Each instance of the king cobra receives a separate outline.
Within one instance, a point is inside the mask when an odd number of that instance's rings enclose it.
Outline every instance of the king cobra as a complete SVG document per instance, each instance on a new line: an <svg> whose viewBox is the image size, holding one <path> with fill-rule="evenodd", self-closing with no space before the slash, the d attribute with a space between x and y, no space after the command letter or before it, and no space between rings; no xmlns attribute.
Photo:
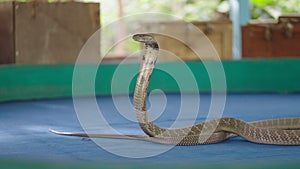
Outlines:
<svg viewBox="0 0 300 169"><path fill-rule="evenodd" d="M181 128L172 129L162 128L155 124L150 118L146 110L146 102L149 83L159 52L159 46L153 34L137 34L132 37L136 41L143 43L145 48L134 93L134 108L138 122L141 128L147 135L127 135L105 134L90 134L82 133L62 132L49 129L49 131L60 135L85 137L123 139L142 140L163 144L186 145L211 144L221 142L229 138L237 135L253 143L281 145L300 145L300 122L300 118L287 118L266 120L251 122L248 123L239 119L233 118L220 118L206 121L192 126Z"/></svg>

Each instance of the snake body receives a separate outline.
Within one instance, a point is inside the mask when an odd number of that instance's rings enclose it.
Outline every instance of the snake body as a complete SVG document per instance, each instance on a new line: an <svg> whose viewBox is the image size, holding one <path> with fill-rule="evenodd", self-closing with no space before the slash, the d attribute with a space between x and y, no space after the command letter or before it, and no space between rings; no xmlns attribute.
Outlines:
<svg viewBox="0 0 300 169"><path fill-rule="evenodd" d="M146 109L146 102L149 83L158 55L159 47L153 35L149 34L135 34L132 39L145 44L145 51L142 59L139 73L134 93L134 106L137 119L141 128L147 135L144 136L140 135L121 135L99 134L72 133L68 132L60 132L53 130L49 130L56 134L71 136L92 137L141 140L164 144L189 145L208 144L220 142L237 135L251 142L263 144L288 145L300 145L300 122L300 118L290 118L259 121L248 123L239 119L233 118L220 118L207 121L187 127L175 129L170 129L162 128L157 125L150 119Z"/></svg>

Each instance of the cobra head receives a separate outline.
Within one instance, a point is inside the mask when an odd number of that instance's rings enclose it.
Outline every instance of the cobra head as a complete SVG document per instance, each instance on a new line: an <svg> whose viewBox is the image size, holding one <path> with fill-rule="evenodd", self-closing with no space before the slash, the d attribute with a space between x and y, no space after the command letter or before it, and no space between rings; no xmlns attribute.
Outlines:
<svg viewBox="0 0 300 169"><path fill-rule="evenodd" d="M145 43L147 45L152 45L156 44L157 46L157 42L156 40L152 34L134 34L132 38L136 41L143 43Z"/></svg>

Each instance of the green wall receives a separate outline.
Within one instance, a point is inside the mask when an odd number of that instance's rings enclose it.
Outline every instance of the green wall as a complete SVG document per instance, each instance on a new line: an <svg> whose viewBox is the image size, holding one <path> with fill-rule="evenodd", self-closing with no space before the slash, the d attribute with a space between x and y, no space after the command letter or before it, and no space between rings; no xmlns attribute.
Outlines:
<svg viewBox="0 0 300 169"><path fill-rule="evenodd" d="M88 162L82 162L74 161L76 162L66 161L51 162L49 161L30 161L20 160L16 161L10 160L0 160L0 167L7 169L66 169L103 169L101 168L108 169L117 169L121 168L128 169L154 169L153 164L138 162L133 163L125 162L118 162L113 164L107 163L102 163L90 161ZM190 169L231 169L299 169L299 164L291 163L282 163L278 162L272 164L260 163L256 163L248 164L250 163L243 164L237 163L239 164L220 164L216 163L215 165L207 165L209 164L197 165L192 163L190 164L179 164L173 165L161 163L155 164L155 169L183 169L181 168Z"/></svg>
<svg viewBox="0 0 300 169"><path fill-rule="evenodd" d="M47 98L68 97L72 96L72 82L74 65L2 65L0 68L0 101ZM227 92L300 92L300 59L282 59L262 60L257 60L223 61L222 63L226 77ZM111 94L111 85L115 86L113 90L114 94L124 94L133 92L135 83L136 75L139 69L139 64L103 64L98 67L95 65L77 65L83 71L75 76L81 80L79 84L75 85L79 95L89 95L94 92L98 95L107 95ZM160 63L156 66L171 73L171 75L159 69L155 70L151 79L150 90L158 88L168 92L178 92L181 85L181 91L189 92L197 90L192 84L190 79L184 71L182 71L185 65L179 62L172 63ZM198 85L197 89L202 92L210 92L211 88L211 83L205 65L209 67L210 72L218 71L219 62L206 61L204 62L186 62L186 64L193 74ZM96 80L89 82L84 79L91 76L96 78L87 78ZM96 86L91 92L87 86ZM114 72L117 70L118 77L113 78ZM176 81L185 82L177 85ZM223 89L217 87L216 91ZM172 78L175 73L177 78Z"/></svg>

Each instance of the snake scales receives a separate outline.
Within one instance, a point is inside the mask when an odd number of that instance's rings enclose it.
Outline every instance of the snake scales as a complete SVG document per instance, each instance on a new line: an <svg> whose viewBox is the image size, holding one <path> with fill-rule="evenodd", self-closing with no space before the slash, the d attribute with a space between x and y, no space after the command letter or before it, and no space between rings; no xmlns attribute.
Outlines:
<svg viewBox="0 0 300 169"><path fill-rule="evenodd" d="M238 135L251 142L263 144L290 145L300 145L300 122L300 118L289 118L258 121L248 123L238 119L232 118L221 118L208 121L184 128L172 129L161 128L151 121L146 110L146 101L149 83L158 55L159 47L153 35L149 34L135 34L132 39L145 44L145 52L143 56L134 94L134 106L137 119L141 128L147 135L126 135L104 134L87 134L83 133L61 132L49 129L49 131L60 135L72 136L89 137L106 138L125 139L142 140L165 144L187 145L208 144L215 143L223 141L231 137Z"/></svg>

